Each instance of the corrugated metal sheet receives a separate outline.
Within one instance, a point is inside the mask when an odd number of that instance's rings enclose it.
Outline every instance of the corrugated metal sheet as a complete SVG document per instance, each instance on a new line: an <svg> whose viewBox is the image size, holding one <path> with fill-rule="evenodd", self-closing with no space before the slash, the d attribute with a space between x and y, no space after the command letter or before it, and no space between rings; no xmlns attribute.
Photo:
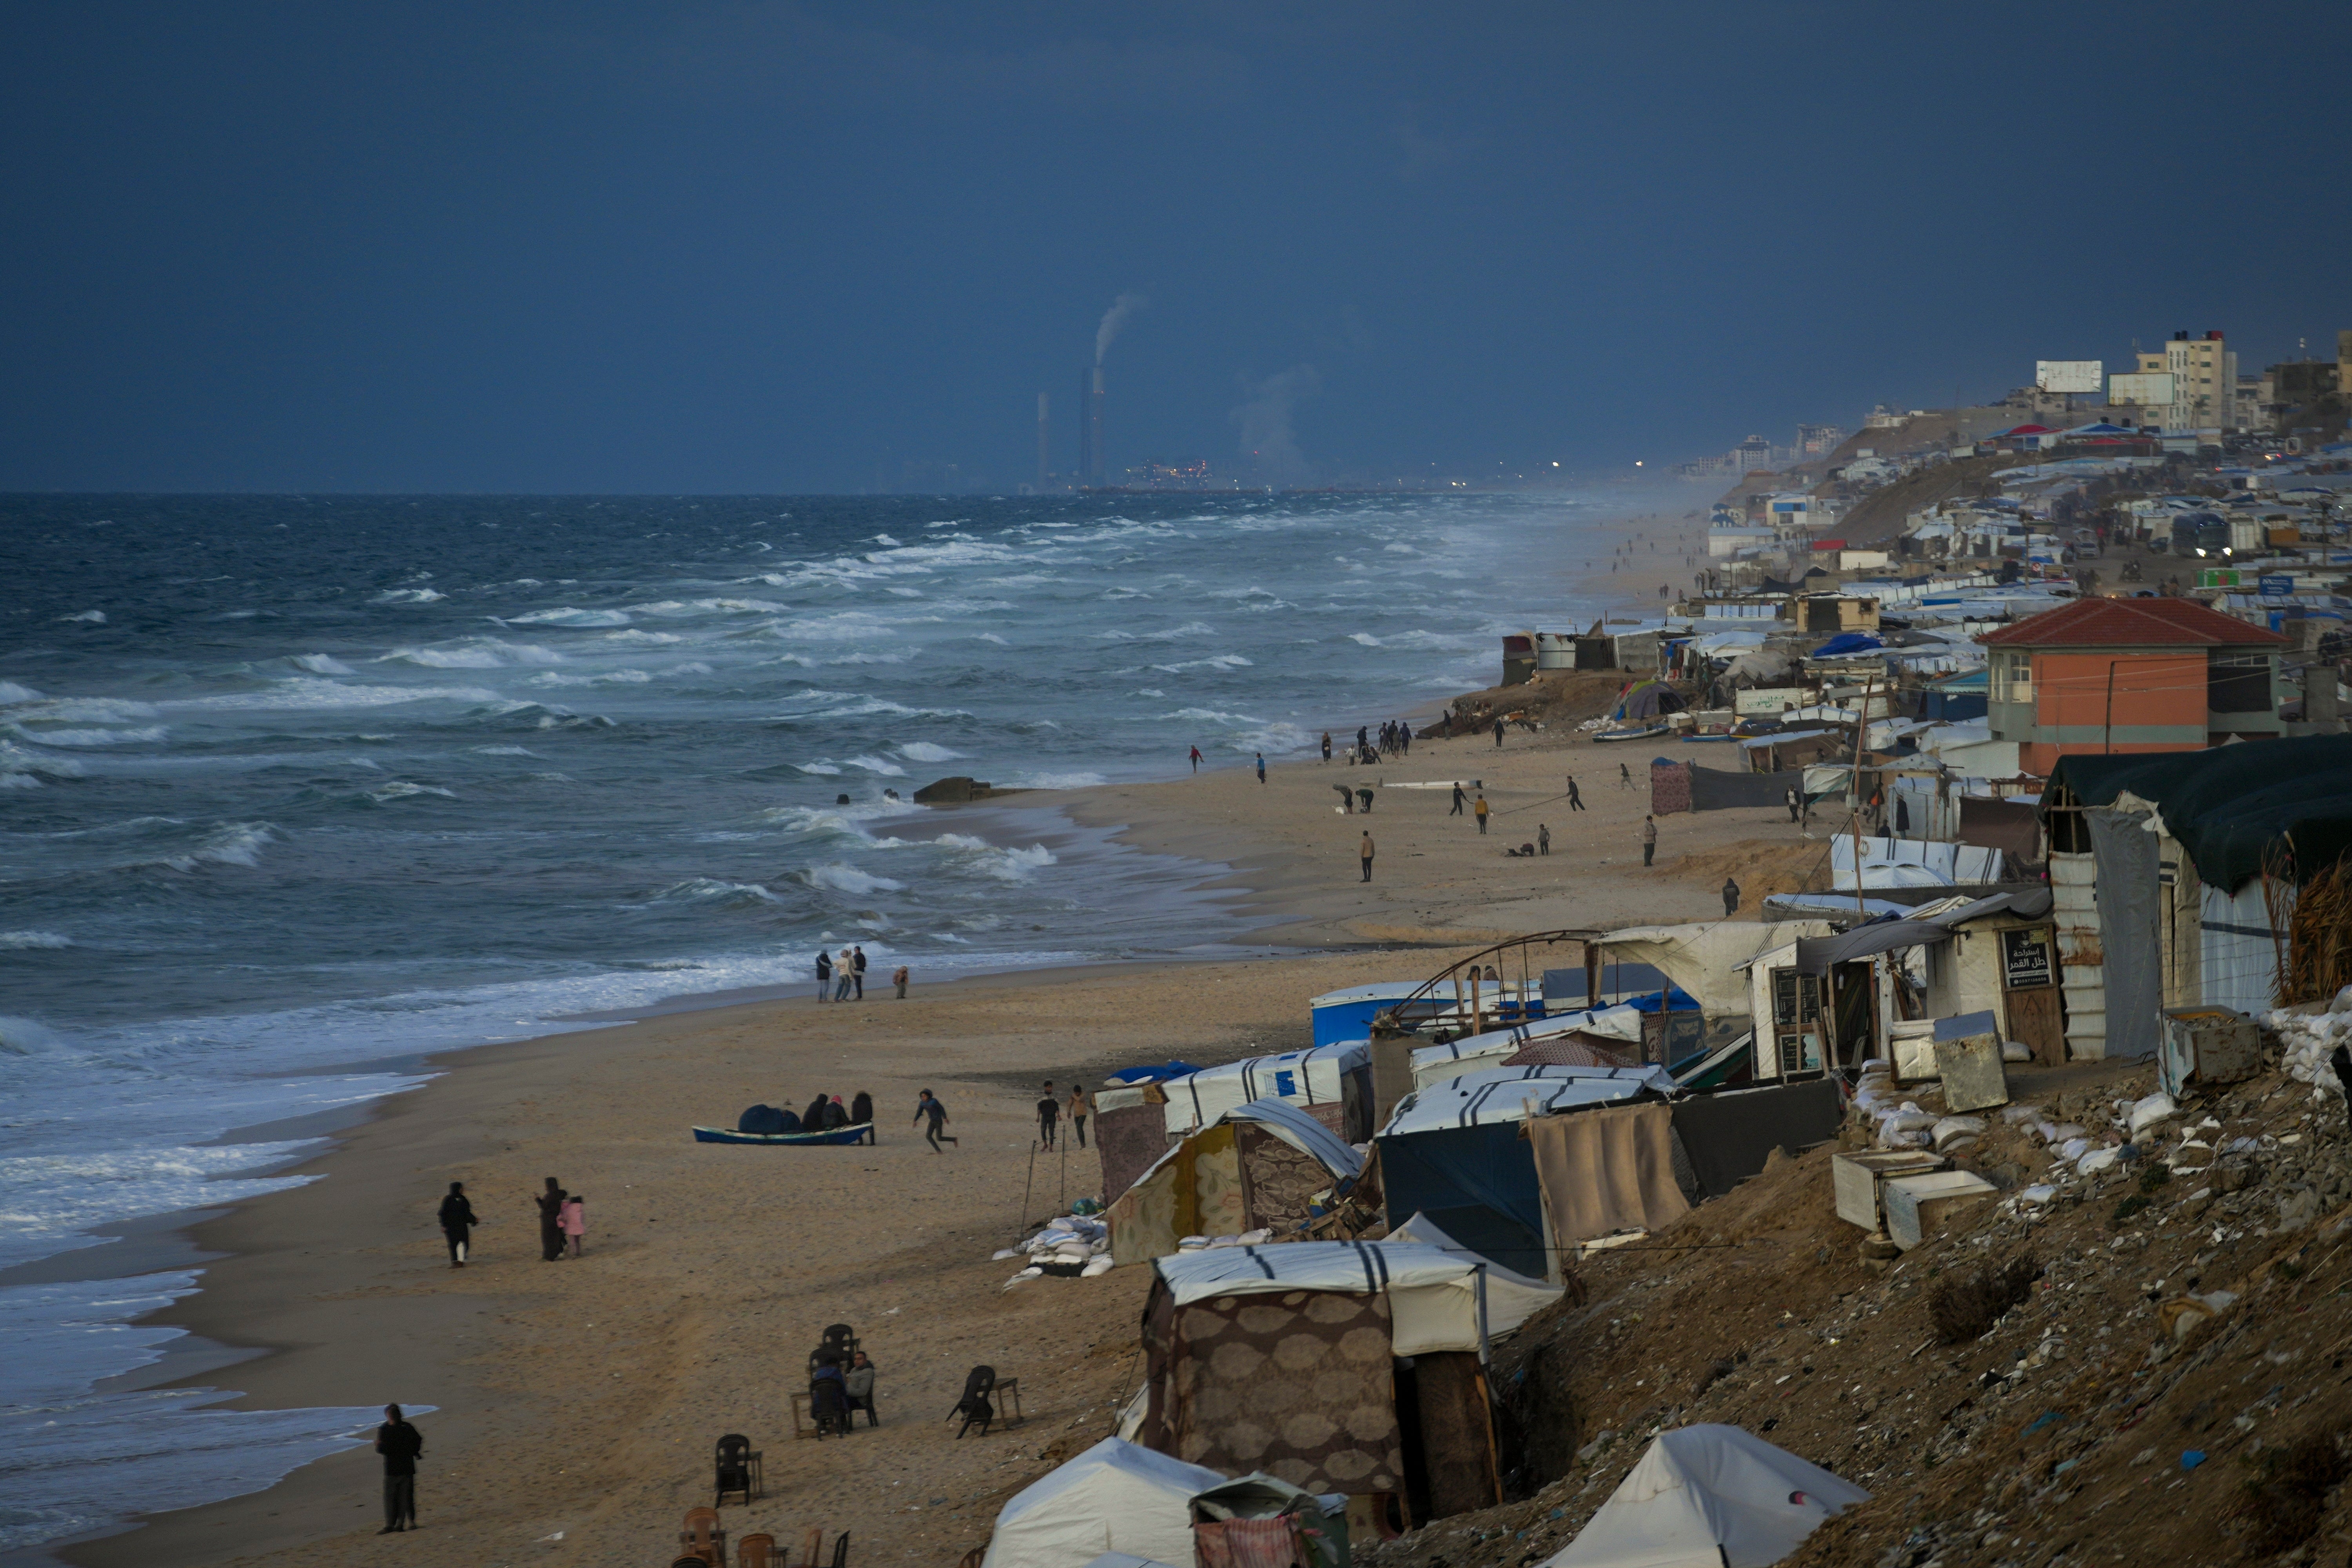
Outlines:
<svg viewBox="0 0 2352 1568"><path fill-rule="evenodd" d="M2105 984L2103 942L2095 895L2095 858L2091 853L2052 853L2049 858L2053 914L2057 928L2069 1053L2074 1059L2102 1059L2105 1053Z"/></svg>

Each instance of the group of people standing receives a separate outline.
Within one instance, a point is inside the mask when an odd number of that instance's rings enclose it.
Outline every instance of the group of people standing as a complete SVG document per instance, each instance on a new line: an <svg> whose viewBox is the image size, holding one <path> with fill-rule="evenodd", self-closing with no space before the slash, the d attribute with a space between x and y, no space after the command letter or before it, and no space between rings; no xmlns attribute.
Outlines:
<svg viewBox="0 0 2352 1568"><path fill-rule="evenodd" d="M836 957L821 949L815 956L814 967L818 1002L861 1000L869 960L859 944L843 948ZM908 967L902 963L890 976L898 1000L906 998L909 978Z"/></svg>
<svg viewBox="0 0 2352 1568"><path fill-rule="evenodd" d="M543 1191L532 1199L539 1215L542 1261L557 1261L567 1255L575 1258L582 1255L585 1228L584 1195L565 1191L556 1177L546 1177ZM444 1235L452 1268L465 1268L469 1260L471 1230L481 1223L471 1205L463 1183L452 1181L437 1209L437 1223Z"/></svg>
<svg viewBox="0 0 2352 1568"><path fill-rule="evenodd" d="M1059 1121L1066 1111L1076 1132L1078 1147L1087 1148L1086 1122L1093 1109L1090 1097L1081 1084L1071 1085L1066 1100L1058 1095L1052 1080L1045 1080L1042 1096L1036 1103L1040 1145L1048 1152L1056 1148Z"/></svg>

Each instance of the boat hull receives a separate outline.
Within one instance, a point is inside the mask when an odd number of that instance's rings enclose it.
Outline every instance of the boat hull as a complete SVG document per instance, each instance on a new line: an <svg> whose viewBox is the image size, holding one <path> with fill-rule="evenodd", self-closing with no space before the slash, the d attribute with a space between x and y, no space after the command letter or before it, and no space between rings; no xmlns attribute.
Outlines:
<svg viewBox="0 0 2352 1568"><path fill-rule="evenodd" d="M740 1132L730 1130L697 1126L692 1129L697 1142L754 1145L803 1146L853 1144L871 1140L875 1124L866 1122L821 1131L770 1134Z"/></svg>

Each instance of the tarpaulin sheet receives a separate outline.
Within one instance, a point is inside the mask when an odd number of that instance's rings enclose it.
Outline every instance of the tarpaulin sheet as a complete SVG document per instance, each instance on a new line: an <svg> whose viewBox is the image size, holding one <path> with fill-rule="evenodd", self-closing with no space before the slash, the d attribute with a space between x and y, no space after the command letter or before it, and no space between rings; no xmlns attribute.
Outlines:
<svg viewBox="0 0 2352 1568"><path fill-rule="evenodd" d="M1835 1138L1843 1110L1837 1082L1824 1079L1800 1083L1686 1097L1673 1104L1673 1120L1698 1180L1709 1196L1723 1196L1745 1179L1760 1172L1774 1148L1787 1148L1792 1155Z"/></svg>
<svg viewBox="0 0 2352 1568"><path fill-rule="evenodd" d="M2097 879L2096 902L2105 983L2105 1053L2109 1058L2141 1058L2154 1055L2161 1042L2161 956L2159 847L2157 836L2144 829L2145 815L2096 807L2087 812Z"/></svg>
<svg viewBox="0 0 2352 1568"><path fill-rule="evenodd" d="M1960 843L2000 850L2007 859L2032 861L2042 859L2038 807L2026 803L1976 796L1960 796L1958 839Z"/></svg>
<svg viewBox="0 0 2352 1568"><path fill-rule="evenodd" d="M1447 1210L1474 1205L1494 1210L1538 1239L1544 1234L1542 1193L1529 1145L1517 1121L1381 1138L1378 1142L1388 1222L1393 1227L1418 1212ZM1496 1258L1495 1261L1540 1279L1546 1272L1543 1259Z"/></svg>
<svg viewBox="0 0 2352 1568"><path fill-rule="evenodd" d="M2264 870L2264 857L2291 839L2297 881L2352 853L2352 735L2263 740L2193 752L2124 756L2063 756L2057 761L2044 798L2045 808L2063 787L2084 805L2109 805L2125 791L2157 805L2168 833L2188 849L2203 881L2231 894Z"/></svg>
<svg viewBox="0 0 2352 1568"><path fill-rule="evenodd" d="M1092 1129L1103 1172L1102 1198L1107 1204L1115 1201L1169 1149L1164 1109L1158 1103L1147 1103L1114 1110L1097 1110Z"/></svg>
<svg viewBox="0 0 2352 1568"><path fill-rule="evenodd" d="M1792 782L1785 776L1769 773L1734 772L1700 767L1694 764L1686 768L1689 806L1694 812L1729 808L1778 807L1785 805L1785 794Z"/></svg>
<svg viewBox="0 0 2352 1568"><path fill-rule="evenodd" d="M1650 809L1653 815L1671 815L1694 810L1690 764L1658 758L1651 763L1649 773Z"/></svg>
<svg viewBox="0 0 2352 1568"><path fill-rule="evenodd" d="M1827 935L1832 928L1826 921L1806 920L1769 922L1719 921L1680 925L1624 928L1593 940L1610 962L1648 963L1664 973L1711 1018L1748 1013L1750 1003L1747 976L1737 969L1761 952L1801 938Z"/></svg>
<svg viewBox="0 0 2352 1568"><path fill-rule="evenodd" d="M1601 1108L1570 1115L1538 1118L1529 1124L1530 1145L1556 1239L1563 1247L1624 1229L1656 1230L1688 1212L1690 1206L1675 1181L1673 1164L1673 1113L1665 1104Z"/></svg>

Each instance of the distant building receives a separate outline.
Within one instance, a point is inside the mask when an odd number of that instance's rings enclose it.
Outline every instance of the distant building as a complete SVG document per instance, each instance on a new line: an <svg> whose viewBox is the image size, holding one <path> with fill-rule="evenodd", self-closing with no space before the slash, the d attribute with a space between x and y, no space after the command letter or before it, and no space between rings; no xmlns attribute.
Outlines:
<svg viewBox="0 0 2352 1568"><path fill-rule="evenodd" d="M1773 449L1770 442L1759 435L1751 435L1731 451L1733 468L1742 473L1772 468Z"/></svg>
<svg viewBox="0 0 2352 1568"><path fill-rule="evenodd" d="M2183 598L2124 599L2082 599L1984 635L1980 640L1990 655L1988 717L1994 741L2017 742L2023 770L2046 776L2061 755L2193 751L2233 738L2281 734L2279 655L2291 639Z"/></svg>
<svg viewBox="0 0 2352 1568"><path fill-rule="evenodd" d="M1838 426L1823 424L1800 424L1797 427L1796 450L1800 458L1824 455L1834 450L1845 438L1847 432Z"/></svg>

